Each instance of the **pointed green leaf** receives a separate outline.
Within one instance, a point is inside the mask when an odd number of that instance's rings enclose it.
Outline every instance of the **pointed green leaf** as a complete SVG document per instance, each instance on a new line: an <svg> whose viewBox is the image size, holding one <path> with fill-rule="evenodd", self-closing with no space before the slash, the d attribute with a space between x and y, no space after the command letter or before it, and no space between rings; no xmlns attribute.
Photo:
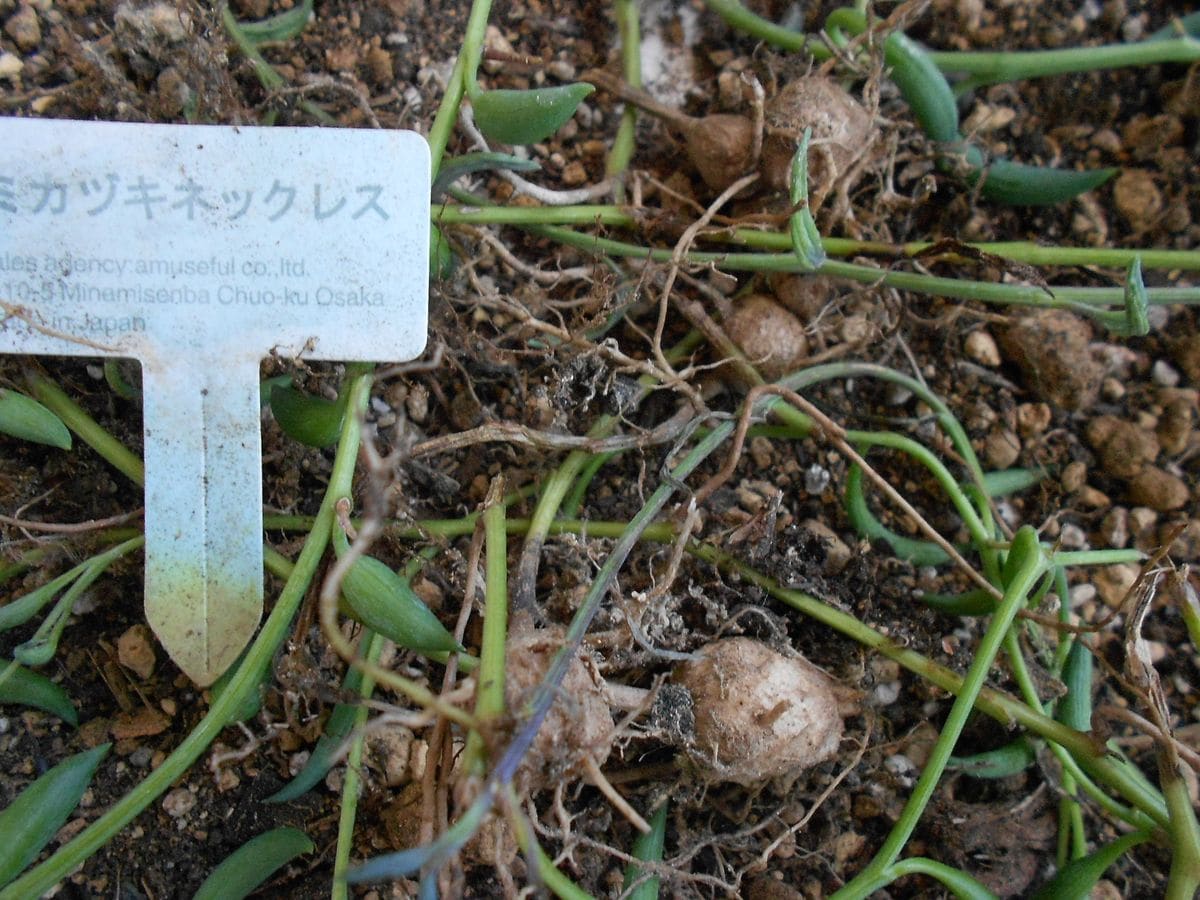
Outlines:
<svg viewBox="0 0 1200 900"><path fill-rule="evenodd" d="M342 584L342 592L354 618L401 646L424 652L451 651L462 649L450 633L415 593L408 582L382 562L371 557L360 557L351 567Z"/></svg>
<svg viewBox="0 0 1200 900"><path fill-rule="evenodd" d="M1135 256L1127 273L1124 295L1126 314L1126 331L1129 336L1146 336L1149 332L1148 307L1148 294L1143 280L1141 257Z"/></svg>
<svg viewBox="0 0 1200 900"><path fill-rule="evenodd" d="M302 393L292 386L272 386L270 397L271 410L280 427L291 437L308 446L321 448L333 445L338 439L345 410L345 404L342 400L332 401Z"/></svg>
<svg viewBox="0 0 1200 900"><path fill-rule="evenodd" d="M6 631L24 624L55 598L58 592L71 584L80 573L82 567L76 567L36 589L7 603L0 607L0 632Z"/></svg>
<svg viewBox="0 0 1200 900"><path fill-rule="evenodd" d="M946 76L937 68L927 50L901 32L892 32L884 43L885 62L891 69L890 76L906 101L923 132L933 141L950 142L957 139L959 122L956 98Z"/></svg>
<svg viewBox="0 0 1200 900"><path fill-rule="evenodd" d="M421 652L450 652L462 649L456 640L416 594L408 582L380 560L364 555L355 560L343 580L341 587L343 596L354 619L401 646ZM347 553L348 545L345 534L335 525L333 531L333 543L338 557Z"/></svg>
<svg viewBox="0 0 1200 900"><path fill-rule="evenodd" d="M570 119L584 98L595 90L591 84L577 83L566 85L530 90L497 90L480 92L471 98L476 124L485 135L493 140L508 144L519 145L534 143L551 135Z"/></svg>
<svg viewBox="0 0 1200 900"><path fill-rule="evenodd" d="M1079 731L1088 732L1092 729L1092 687L1093 657L1091 652L1080 640L1075 640L1072 644L1067 657L1062 676L1067 692L1058 702L1055 711L1055 718L1062 723Z"/></svg>
<svg viewBox="0 0 1200 900"><path fill-rule="evenodd" d="M1045 469L1016 468L987 472L983 476L983 484L990 498L1002 497L1017 493L1040 483L1049 476Z"/></svg>
<svg viewBox="0 0 1200 900"><path fill-rule="evenodd" d="M899 558L907 560L918 566L938 566L948 561L948 556L942 548L932 542L909 538L895 533L880 522L871 512L865 499L862 482L863 474L860 466L852 465L847 473L844 499L848 518L855 529L869 540L882 540L889 544L894 554Z"/></svg>
<svg viewBox="0 0 1200 900"><path fill-rule="evenodd" d="M527 172L540 170L540 166L537 162L501 152L474 152L446 160L439 169L438 174L431 187L431 197L436 202L443 193L459 178L476 172L506 170L516 172Z"/></svg>
<svg viewBox="0 0 1200 900"><path fill-rule="evenodd" d="M67 450L73 445L70 433L59 417L37 401L13 390L0 388L0 432L20 439L27 440Z"/></svg>
<svg viewBox="0 0 1200 900"><path fill-rule="evenodd" d="M242 33L256 46L268 43L275 43L289 40L299 35L307 25L313 13L313 0L306 0L291 10L254 22L239 22Z"/></svg>
<svg viewBox="0 0 1200 900"><path fill-rule="evenodd" d="M1057 875L1034 895L1033 900L1087 900L1093 888L1107 869L1122 855L1133 847L1147 840L1149 836L1148 832L1140 831L1125 835L1101 847L1087 856L1073 861L1059 871Z"/></svg>
<svg viewBox="0 0 1200 900"><path fill-rule="evenodd" d="M921 602L936 611L947 615L968 616L988 615L996 611L996 600L992 594L981 587L959 594L923 593L919 598Z"/></svg>
<svg viewBox="0 0 1200 900"><path fill-rule="evenodd" d="M353 726L358 707L347 703L338 703L325 724L322 733L301 772L279 791L264 800L269 803L282 803L298 798L322 781L335 762L337 753L343 741L349 734ZM362 679L361 670L351 667L343 679L342 694L353 694L358 692Z"/></svg>
<svg viewBox="0 0 1200 900"><path fill-rule="evenodd" d="M456 267L456 258L452 248L441 229L435 226L431 226L429 257L429 274L431 280L440 281L449 278L453 273Z"/></svg>
<svg viewBox="0 0 1200 900"><path fill-rule="evenodd" d="M632 855L635 859L648 862L661 862L663 855L667 818L668 802L663 802L649 822L652 831L638 836L634 843ZM660 877L652 876L641 881L632 891L624 896L629 900L657 900L660 892ZM623 891L629 891L642 875L642 868L632 861L626 867L623 886Z"/></svg>
<svg viewBox="0 0 1200 900"><path fill-rule="evenodd" d="M86 790L99 763L112 745L104 744L92 750L74 755L48 771L29 786L0 814L0 862L0 887L10 882L36 858L38 854L64 824Z"/></svg>
<svg viewBox="0 0 1200 900"><path fill-rule="evenodd" d="M304 832L290 827L281 827L252 838L226 858L208 877L194 896L194 900L241 900L261 885L277 870L299 855L313 852L315 846Z"/></svg>
<svg viewBox="0 0 1200 900"><path fill-rule="evenodd" d="M982 178L981 194L988 199L1011 205L1040 206L1055 205L1101 186L1115 175L1119 169L1077 170L1026 165L1003 159L985 160L981 151L976 146L966 146L964 158L970 170L965 178L973 187Z"/></svg>
<svg viewBox="0 0 1200 900"><path fill-rule="evenodd" d="M1036 758L1036 749L1028 738L1022 736L1004 746L988 751L964 757L951 756L947 768L981 779L995 779L1006 778L1020 773L1032 765Z"/></svg>
<svg viewBox="0 0 1200 900"><path fill-rule="evenodd" d="M78 726L78 715L65 690L41 674L20 666L16 664L0 684L0 704L16 704L44 710L57 716L72 726Z"/></svg>

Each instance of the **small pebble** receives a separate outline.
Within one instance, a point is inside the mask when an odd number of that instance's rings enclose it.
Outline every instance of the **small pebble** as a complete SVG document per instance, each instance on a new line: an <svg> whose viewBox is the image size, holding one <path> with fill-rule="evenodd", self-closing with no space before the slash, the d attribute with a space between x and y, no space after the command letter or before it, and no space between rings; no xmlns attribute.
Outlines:
<svg viewBox="0 0 1200 900"><path fill-rule="evenodd" d="M1100 600L1110 609L1116 609L1120 607L1131 587L1137 579L1139 572L1139 567L1134 564L1119 564L1097 568L1093 578L1094 584Z"/></svg>
<svg viewBox="0 0 1200 900"><path fill-rule="evenodd" d="M1074 493L1084 486L1087 476L1087 465L1080 461L1073 461L1064 468L1060 479L1063 490L1069 493Z"/></svg>
<svg viewBox="0 0 1200 900"><path fill-rule="evenodd" d="M979 364L993 368L998 367L1001 363L1000 352L995 340L990 333L982 329L978 329L969 333L965 340L964 349L968 357Z"/></svg>
<svg viewBox="0 0 1200 900"><path fill-rule="evenodd" d="M1019 458L1021 450L1020 440L1014 432L1006 429L993 430L985 440L984 455L991 468L995 470L1002 470L1010 468Z"/></svg>
<svg viewBox="0 0 1200 900"><path fill-rule="evenodd" d="M1151 377L1155 384L1164 387L1174 387L1178 385L1180 380L1180 373L1169 363L1164 360L1157 360L1153 365L1151 371Z"/></svg>
<svg viewBox="0 0 1200 900"><path fill-rule="evenodd" d="M1080 550L1089 549L1089 545L1087 539L1086 534L1082 528L1073 523L1067 523L1062 525L1059 538L1059 541L1064 548L1070 550Z"/></svg>
<svg viewBox="0 0 1200 900"><path fill-rule="evenodd" d="M1187 484L1180 478L1164 470L1154 466L1148 466L1132 479L1129 486L1130 497L1135 503L1160 512L1181 508L1187 503L1190 493Z"/></svg>
<svg viewBox="0 0 1200 900"><path fill-rule="evenodd" d="M144 681L152 675L156 662L153 639L147 626L139 624L128 629L119 637L117 642L118 658L121 665L135 673Z"/></svg>
<svg viewBox="0 0 1200 900"><path fill-rule="evenodd" d="M179 818L185 815L196 806L197 799L196 795L186 788L177 788L166 795L162 802L162 807L167 814L173 818Z"/></svg>
<svg viewBox="0 0 1200 900"><path fill-rule="evenodd" d="M6 79L13 81L18 79L25 65L20 58L12 53L4 52L0 54L0 79Z"/></svg>
<svg viewBox="0 0 1200 900"><path fill-rule="evenodd" d="M1109 547L1118 549L1126 547L1129 541L1129 516L1127 508L1117 506L1112 508L1102 521L1100 526L1099 533L1102 543Z"/></svg>
<svg viewBox="0 0 1200 900"><path fill-rule="evenodd" d="M1152 227L1163 212L1164 204L1161 192L1155 184L1153 176L1148 171L1136 169L1127 169L1116 180L1113 187L1113 196L1116 207L1132 228L1138 231L1146 230Z"/></svg>
<svg viewBox="0 0 1200 900"><path fill-rule="evenodd" d="M22 4L9 18L5 24L4 30L21 51L28 53L36 49L41 42L42 37L41 30L36 11L30 5Z"/></svg>
<svg viewBox="0 0 1200 900"><path fill-rule="evenodd" d="M816 464L811 464L805 471L805 489L809 494L816 495L823 493L830 483L831 476L828 470Z"/></svg>
<svg viewBox="0 0 1200 900"><path fill-rule="evenodd" d="M1052 420L1052 411L1048 404L1041 402L1023 403L1016 407L1016 419L1019 432L1026 437L1036 436L1046 431Z"/></svg>

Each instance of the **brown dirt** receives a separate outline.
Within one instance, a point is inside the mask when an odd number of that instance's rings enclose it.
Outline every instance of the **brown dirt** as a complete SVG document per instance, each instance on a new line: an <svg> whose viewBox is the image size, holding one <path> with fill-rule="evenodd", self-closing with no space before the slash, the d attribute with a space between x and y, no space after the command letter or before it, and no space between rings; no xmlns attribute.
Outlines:
<svg viewBox="0 0 1200 900"><path fill-rule="evenodd" d="M810 350L866 359L918 374L956 411L988 468L1044 466L1052 477L1005 504L1004 513L1068 547L1157 546L1181 524L1173 561L1200 562L1197 313L1164 309L1146 338L1118 340L1074 319L1062 328L990 308L837 285L805 319ZM824 897L868 861L897 816L949 703L945 695L712 568L686 559L673 585L640 617L645 639L661 650L690 652L715 635L743 634L794 648L863 695L838 755L783 792L695 784L672 763L672 751L653 737L672 712L657 706L612 753L605 771L639 810L672 796L666 857L678 874L663 889L672 896L723 896L739 884L746 897ZM3 114L147 121L257 122L274 110L280 124L314 124L298 102L311 100L342 126L427 129L466 20L466 3L323 1L301 37L265 52L290 87L266 93L206 5L179 2L190 36L176 46L118 2L0 0L0 51L20 58L21 74L0 83ZM824 231L889 241L1023 239L1070 244L1193 248L1200 244L1196 72L1164 65L981 89L964 113L991 150L1030 162L1125 166L1126 176L1079 202L1033 211L977 205L970 193L932 171L928 149L898 99L885 91L878 113L895 155L893 195L884 196L879 165L846 198L851 218L820 221ZM579 333L602 323L638 282L542 239L504 228L495 233L521 261L545 273L585 266L589 277L550 284L517 271L472 230L450 233L467 262L433 293L431 345L445 348L438 370L382 378L373 415L384 450L496 420L582 435L602 412L625 411L632 375L594 348L536 343L519 310ZM334 701L343 666L327 648L306 604L256 718L225 733L188 775L72 877L59 896L185 897L245 839L282 823L305 828L319 851L274 879L262 896L324 897L332 864L341 770L299 802L263 805L312 746ZM899 562L854 535L839 501L847 460L816 440L751 443L734 477L706 502L702 533L781 580L824 599L959 671L969 664L979 629L916 604L913 591L962 590L962 580ZM0 807L63 755L114 737L118 743L67 831L93 819L182 740L210 702L161 655L145 677L119 664L119 639L140 622L140 568L136 557L99 582L66 632L64 652L45 670L65 687L81 712L78 732L51 716L5 707L0 729ZM1038 768L998 783L948 777L911 850L941 856L1012 896L1027 892L1053 860L1053 793ZM1109 2L1088 22L1071 2L936 2L910 33L933 46L1034 48L1120 40L1165 23L1170 4ZM57 522L103 518L139 508L141 493L85 448L66 454L0 437L0 513ZM616 42L608 4L528 0L497 4L491 19L517 53L548 65L510 62L483 76L496 87L540 83L555 62L580 72L609 62ZM400 464L386 493L399 517L453 518L477 508L495 474L520 487L547 473L559 456L495 442ZM549 851L572 850L563 870L599 896L619 894L622 862L605 848L629 849L634 832L593 788L573 782L563 797L532 796ZM355 854L361 857L413 844L421 816L420 768L404 770L405 743L385 740L366 767ZM605 675L648 687L670 666L630 640L620 607L633 611L666 571L667 551L639 548L593 628ZM702 88L686 98L689 113L716 111L722 74L752 69L768 84L796 67L701 11L691 56ZM618 112L602 92L564 130L532 151L550 188L600 180ZM18 385L26 369L44 370L133 451L141 449L139 406L115 396L89 361L0 357L0 384ZM263 427L265 504L285 512L314 513L332 454L298 447L269 422ZM902 427L932 440L928 411L896 391L859 380L828 384L810 398L846 427ZM607 552L605 540L551 539L535 591L540 617L565 623ZM626 520L658 482L664 452L650 447L606 465L590 489L582 516ZM1147 628L1178 724L1196 718L1197 659L1176 610L1162 609ZM0 525L0 555L50 546L45 566L1 587L0 598L18 595L89 551L88 537L37 535ZM644 120L634 165L675 189L703 194L666 128ZM962 528L922 471L878 454L880 471L953 540ZM463 595L467 538L425 567L423 591L452 623ZM1107 875L1123 896L1155 896L1165 883L1163 853L1147 847ZM1094 618L1118 602L1133 573L1119 569L1073 585L1080 614ZM473 852L453 884L465 896L497 896L513 888L508 871ZM766 281L698 272L675 291L721 308L734 287L767 291ZM637 303L611 334L625 353L645 359L657 304ZM712 408L735 409L743 388L733 375L703 380ZM1005 742L1002 728L983 720L969 727L960 754ZM629 415L648 428L672 415L675 401L663 392ZM673 244L674 218L660 214L635 239ZM339 366L314 366L297 375L311 390L337 383ZM241 19L287 8L289 0L234 0ZM929 262L938 273L999 277L984 264ZM852 769L798 833L787 834L845 766ZM1148 742L1111 724L1141 764L1154 771ZM390 537L373 552L400 565L415 548ZM894 886L892 896L936 896L932 884L911 878ZM1056 272L1057 283L1106 283L1111 272ZM1100 416L1120 430L1131 456L1095 433ZM500 179L482 179L477 188L504 199L512 192ZM686 18L666 16L665 36L681 41ZM1119 665L1119 634L1106 632L1101 647ZM295 535L270 535L280 552L295 557ZM913 535L913 523L879 510L891 527ZM0 638L3 653L29 636L24 628ZM790 4L758 2L759 11L779 18ZM662 269L645 281L646 296L657 300ZM664 345L684 334L687 323L670 321ZM810 31L836 3L809 10ZM472 620L466 643L478 647L478 621ZM1126 702L1110 686L1099 702ZM263 376L293 369L271 360ZM1097 840L1113 834L1090 817Z"/></svg>

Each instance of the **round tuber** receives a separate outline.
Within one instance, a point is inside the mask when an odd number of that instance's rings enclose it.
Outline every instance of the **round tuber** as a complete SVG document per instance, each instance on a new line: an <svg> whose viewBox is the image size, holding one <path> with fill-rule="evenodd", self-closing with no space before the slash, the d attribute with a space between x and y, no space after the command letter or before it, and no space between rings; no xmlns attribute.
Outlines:
<svg viewBox="0 0 1200 900"><path fill-rule="evenodd" d="M872 142L872 118L865 108L836 82L821 76L807 74L790 82L763 106L763 132L756 136L754 123L749 116L720 113L695 118L659 102L646 92L632 87L606 70L594 70L585 74L585 79L667 122L683 136L687 156L712 192L719 193L756 166L765 185L774 191L789 189L791 165L805 128L811 128L809 175L810 189L815 196L823 196ZM761 152L756 160L756 137L761 138Z"/></svg>
<svg viewBox="0 0 1200 900"><path fill-rule="evenodd" d="M752 294L735 301L733 310L722 324L729 337L767 380L773 381L798 368L808 354L808 343L804 327L798 318L770 297L762 294Z"/></svg>
<svg viewBox="0 0 1200 900"><path fill-rule="evenodd" d="M737 637L718 640L699 649L697 661L684 663L673 673L673 681L689 689L694 701L695 734L686 751L701 776L714 781L728 781L751 787L773 780L788 786L805 770L831 757L837 751L843 730L838 694L830 677L803 658L784 656L757 640Z"/></svg>
<svg viewBox="0 0 1200 900"><path fill-rule="evenodd" d="M869 146L872 140L872 120L865 108L835 81L821 76L811 75L790 81L765 107L765 129L760 170L767 186L774 190L787 190L790 185L791 164L806 128L811 129L808 173L810 189L814 194L824 194Z"/></svg>
<svg viewBox="0 0 1200 900"><path fill-rule="evenodd" d="M557 784L569 777L578 776L592 768L602 766L609 756L615 736L605 683L591 650L584 646L572 660L554 702L518 771L517 780L524 790L534 791ZM507 709L517 713L528 704L564 640L564 632L557 628L513 630L507 641L505 693Z"/></svg>

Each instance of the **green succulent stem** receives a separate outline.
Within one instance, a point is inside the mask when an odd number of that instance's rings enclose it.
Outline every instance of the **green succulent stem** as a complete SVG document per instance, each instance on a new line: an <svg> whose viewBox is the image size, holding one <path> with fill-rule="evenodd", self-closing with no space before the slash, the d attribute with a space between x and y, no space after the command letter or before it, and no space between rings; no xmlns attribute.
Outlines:
<svg viewBox="0 0 1200 900"><path fill-rule="evenodd" d="M68 428L112 465L138 485L144 485L145 473L143 462L100 425L51 380L41 375L35 375L30 380L30 389L34 396L61 419Z"/></svg>
<svg viewBox="0 0 1200 900"><path fill-rule="evenodd" d="M1143 268L1172 271L1200 271L1200 251L1145 248L1097 248L1042 245L1027 241L965 242L963 248L984 252L1009 261L1044 266L1092 266L1124 270L1140 257ZM439 224L532 226L536 225L601 226L638 230L643 219L630 208L613 205L581 205L550 207L518 207L485 205L481 199L479 205L448 203L434 208L432 219ZM826 255L833 257L869 256L890 259L914 258L935 245L929 241L894 243L825 236L820 240ZM706 239L727 242L751 248L787 253L792 247L790 234L747 228L735 228L706 235Z"/></svg>
<svg viewBox="0 0 1200 900"><path fill-rule="evenodd" d="M330 894L331 900L348 900L349 895L344 877L350 865L350 858L353 848L353 836L362 780L361 774L366 732L365 728L371 709L364 703L355 712L353 727L354 736L347 758L342 787L336 849L334 857L334 873ZM370 663L377 663L386 641L383 637L368 630L361 636L365 650L364 657ZM369 671L363 673L358 692L361 699L369 699L374 691L375 682Z"/></svg>
<svg viewBox="0 0 1200 900"><path fill-rule="evenodd" d="M930 56L942 72L968 75L966 79L955 85L955 93L962 93L983 86L1074 73L1170 63L1189 63L1200 60L1200 41L1189 35L1163 40L1146 40L1133 43L1030 51L929 51Z"/></svg>

